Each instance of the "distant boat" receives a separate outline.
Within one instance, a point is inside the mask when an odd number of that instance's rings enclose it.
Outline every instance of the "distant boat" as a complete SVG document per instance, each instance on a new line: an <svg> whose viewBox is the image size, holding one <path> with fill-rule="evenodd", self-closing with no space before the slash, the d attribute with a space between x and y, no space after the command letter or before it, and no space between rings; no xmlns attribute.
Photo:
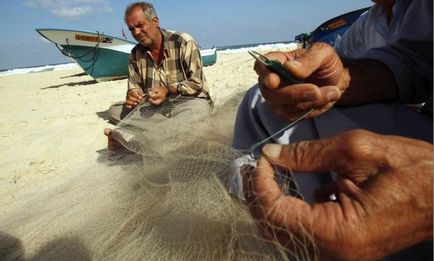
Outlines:
<svg viewBox="0 0 434 261"><path fill-rule="evenodd" d="M85 72L97 81L105 81L126 78L128 75L128 57L132 49L137 44L127 40L99 33L75 30L53 29L35 29L39 34L48 40L54 43L62 54L75 60L82 68ZM203 63L206 66L216 63L217 57L216 47L211 49L201 49L200 51Z"/></svg>
<svg viewBox="0 0 434 261"><path fill-rule="evenodd" d="M342 37L346 31L363 13L367 11L370 7L359 9L354 11L343 14L326 21L320 25L313 31L309 33L303 33L296 36L295 40L302 43L305 48L308 45L313 42L324 42L334 46L335 41Z"/></svg>

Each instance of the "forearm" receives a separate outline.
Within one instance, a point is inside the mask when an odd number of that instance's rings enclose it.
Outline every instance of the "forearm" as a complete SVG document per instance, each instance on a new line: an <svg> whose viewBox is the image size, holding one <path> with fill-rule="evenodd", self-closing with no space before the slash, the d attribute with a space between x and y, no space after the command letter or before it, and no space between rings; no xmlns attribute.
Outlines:
<svg viewBox="0 0 434 261"><path fill-rule="evenodd" d="M343 64L345 69L344 73L348 74L350 79L348 89L343 94L337 104L338 105L346 106L357 105L376 102L390 102L398 99L399 95L398 88L392 72L383 64L375 60L363 59L354 60L352 59L342 59Z"/></svg>
<svg viewBox="0 0 434 261"><path fill-rule="evenodd" d="M193 78L188 78L184 80L170 85L169 84L169 88L174 95L178 95L178 94L190 96L188 95L196 95L200 93L201 93L203 86L203 81L199 79Z"/></svg>

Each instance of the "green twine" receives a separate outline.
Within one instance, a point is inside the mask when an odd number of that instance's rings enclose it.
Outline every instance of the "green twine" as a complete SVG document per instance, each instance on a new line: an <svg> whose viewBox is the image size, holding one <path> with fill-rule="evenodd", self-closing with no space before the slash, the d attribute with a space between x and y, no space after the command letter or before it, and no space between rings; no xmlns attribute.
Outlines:
<svg viewBox="0 0 434 261"><path fill-rule="evenodd" d="M278 135L283 132L292 127L296 124L302 120L314 111L315 109L313 108L301 116L297 119L286 126L265 139L259 142L252 145L249 150L250 153L253 154L253 151Z"/></svg>

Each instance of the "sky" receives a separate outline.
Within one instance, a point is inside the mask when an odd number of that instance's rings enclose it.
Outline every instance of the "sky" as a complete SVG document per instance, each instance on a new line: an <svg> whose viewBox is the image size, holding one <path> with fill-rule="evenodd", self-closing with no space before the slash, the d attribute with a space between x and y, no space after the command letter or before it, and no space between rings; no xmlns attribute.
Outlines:
<svg viewBox="0 0 434 261"><path fill-rule="evenodd" d="M220 0L215 1L205 0L159 0L153 2L162 28L190 33L202 48L281 41L292 41L297 34L313 31L318 25L327 20L341 14L372 5L372 1L366 0ZM130 41L134 41L124 23L123 17L125 6L134 1L114 0L4 0L0 2L0 70L22 67L60 63L64 63L68 60L59 52L53 44L40 37L35 28L50 28L71 29L98 32L122 38L122 28Z"/></svg>

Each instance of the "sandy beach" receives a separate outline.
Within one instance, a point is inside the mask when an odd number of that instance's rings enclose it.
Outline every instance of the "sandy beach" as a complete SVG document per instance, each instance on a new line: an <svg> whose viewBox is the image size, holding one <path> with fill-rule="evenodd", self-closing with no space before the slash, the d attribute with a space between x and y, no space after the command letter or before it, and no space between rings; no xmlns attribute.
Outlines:
<svg viewBox="0 0 434 261"><path fill-rule="evenodd" d="M111 104L123 100L126 93L127 79L104 82L97 82L87 75L79 67L75 69L13 75L0 77L0 86L4 99L0 109L1 116L4 120L1 126L1 153L3 173L0 177L1 194L0 201L2 216L25 202L25 198L44 189L54 186L64 178L79 169L85 169L90 165L95 164L99 152L106 149L107 141L102 131L107 127L113 127L107 120L107 110ZM211 90L211 94L217 107L233 93L246 90L256 82L256 75L253 69L253 59L246 53L237 53L233 54L219 54L218 63L204 69Z"/></svg>
<svg viewBox="0 0 434 261"><path fill-rule="evenodd" d="M2 120L0 134L1 157L0 192L0 241L4 242L0 247L3 253L20 248L18 260L29 258L54 259L67 256L69 247L75 253L74 260L95 259L95 252L90 245L104 244L92 237L92 233L85 234L90 230L94 233L114 233L118 228L112 226L115 222L106 222L96 229L101 216L109 217L118 212L109 197L116 197L114 192L129 184L115 170L144 167L137 163L130 164L134 155L110 159L110 165L100 160L108 155L106 138L103 134L103 128L114 126L107 122L107 110L111 104L123 100L127 86L127 79L104 82L96 82L78 67L73 69L0 76L0 88L3 99L0 110ZM235 93L243 92L256 83L257 78L253 68L253 58L245 51L233 53L219 53L217 64L204 68L216 109ZM65 247L65 236L74 242ZM57 242L60 248L54 243L61 238L63 243ZM61 253L51 250L63 248ZM90 229L84 224L93 224ZM260 53L270 50L259 49ZM104 192L100 185L104 182ZM78 252L77 249L89 249Z"/></svg>

